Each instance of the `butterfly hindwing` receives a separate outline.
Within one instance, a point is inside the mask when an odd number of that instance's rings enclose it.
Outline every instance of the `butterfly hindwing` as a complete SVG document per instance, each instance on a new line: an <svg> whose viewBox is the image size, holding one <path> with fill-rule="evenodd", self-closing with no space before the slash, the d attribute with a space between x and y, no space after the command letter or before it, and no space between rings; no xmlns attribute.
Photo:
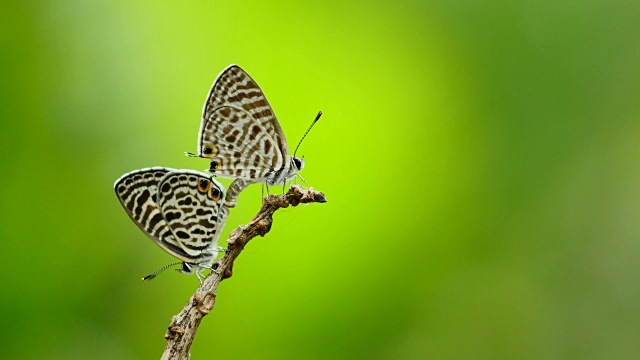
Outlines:
<svg viewBox="0 0 640 360"><path fill-rule="evenodd" d="M201 255L206 256L211 253L211 249L215 247L226 218L226 212L221 212L221 206L224 190L222 186L209 176L198 172L186 170L181 170L168 173L160 181L157 201L162 215L175 237L180 247L191 256L197 257Z"/></svg>
<svg viewBox="0 0 640 360"><path fill-rule="evenodd" d="M174 169L156 167L138 170L125 174L115 182L114 186L117 196L127 213L137 226L150 238L158 245L166 251L178 258L184 261L193 262L194 258L183 250L166 222L156 201L159 181Z"/></svg>

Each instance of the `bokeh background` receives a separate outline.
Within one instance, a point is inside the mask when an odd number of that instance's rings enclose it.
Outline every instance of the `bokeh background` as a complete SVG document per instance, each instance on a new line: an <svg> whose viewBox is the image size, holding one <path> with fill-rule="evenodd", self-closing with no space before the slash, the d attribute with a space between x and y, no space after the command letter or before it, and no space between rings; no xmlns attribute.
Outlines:
<svg viewBox="0 0 640 360"><path fill-rule="evenodd" d="M237 261L233 278L220 284L215 311L203 322L191 352L194 359L509 359L629 359L640 354L640 3L636 1L441 1L300 2L228 1L172 2L78 1L7 2L0 13L2 152L0 235L3 250L0 342L4 359L159 359L167 326L198 285L197 279L169 271L148 283L139 278L174 260L145 237L124 213L111 186L125 172L149 166L206 169L206 160L183 157L183 151L195 151L202 104L215 76L230 63L238 63L254 77L266 93L293 148L319 109L325 114L300 149L308 164L302 175L330 201L278 212L271 232L263 239L255 239ZM221 243L232 228L247 222L260 206L260 185L247 190L230 216Z"/></svg>

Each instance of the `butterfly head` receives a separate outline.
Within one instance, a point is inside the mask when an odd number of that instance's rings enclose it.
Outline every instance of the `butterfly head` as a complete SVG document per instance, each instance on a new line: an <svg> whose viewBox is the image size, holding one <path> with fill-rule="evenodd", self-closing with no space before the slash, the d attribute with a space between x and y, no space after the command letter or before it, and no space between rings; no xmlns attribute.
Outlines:
<svg viewBox="0 0 640 360"><path fill-rule="evenodd" d="M295 156L292 159L292 166L295 171L295 172L299 172L303 169L305 164L304 161L304 155L301 159Z"/></svg>
<svg viewBox="0 0 640 360"><path fill-rule="evenodd" d="M195 273L197 277L201 284L202 284L204 276L200 272L205 268L201 266L201 265L193 263L182 262L182 266L181 269L174 269L177 271L184 274L191 274Z"/></svg>
<svg viewBox="0 0 640 360"><path fill-rule="evenodd" d="M180 269L174 269L177 271L184 274L192 274L194 271L194 264L191 264L186 262L182 262L182 265Z"/></svg>

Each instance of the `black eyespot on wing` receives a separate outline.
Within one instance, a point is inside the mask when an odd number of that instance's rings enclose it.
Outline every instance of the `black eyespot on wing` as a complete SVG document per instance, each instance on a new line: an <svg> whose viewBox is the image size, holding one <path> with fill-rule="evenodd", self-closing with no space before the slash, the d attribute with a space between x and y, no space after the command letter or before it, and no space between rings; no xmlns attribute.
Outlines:
<svg viewBox="0 0 640 360"><path fill-rule="evenodd" d="M210 166L210 170L216 170L218 167L218 162L214 160L212 160Z"/></svg>
<svg viewBox="0 0 640 360"><path fill-rule="evenodd" d="M213 151L211 147L207 146L206 145L203 152L205 155L209 155L213 153Z"/></svg>
<svg viewBox="0 0 640 360"><path fill-rule="evenodd" d="M208 188L209 182L209 180L207 179L201 179L203 178L199 179L198 188L199 191L202 192L206 192Z"/></svg>

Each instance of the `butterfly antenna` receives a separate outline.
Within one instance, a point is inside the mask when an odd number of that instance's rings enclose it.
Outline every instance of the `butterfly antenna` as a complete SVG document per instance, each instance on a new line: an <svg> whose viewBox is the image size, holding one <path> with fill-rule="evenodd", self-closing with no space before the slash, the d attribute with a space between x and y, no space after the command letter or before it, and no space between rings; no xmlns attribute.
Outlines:
<svg viewBox="0 0 640 360"><path fill-rule="evenodd" d="M158 275L158 274L172 266L174 266L182 263L180 262L176 262L171 264L170 264L163 267L153 272L153 273L142 278L143 281L152 279Z"/></svg>
<svg viewBox="0 0 640 360"><path fill-rule="evenodd" d="M296 154L299 147L304 139L322 115L322 111L319 111L316 117L310 126L301 139L298 144L294 152L293 156L295 157Z"/></svg>

